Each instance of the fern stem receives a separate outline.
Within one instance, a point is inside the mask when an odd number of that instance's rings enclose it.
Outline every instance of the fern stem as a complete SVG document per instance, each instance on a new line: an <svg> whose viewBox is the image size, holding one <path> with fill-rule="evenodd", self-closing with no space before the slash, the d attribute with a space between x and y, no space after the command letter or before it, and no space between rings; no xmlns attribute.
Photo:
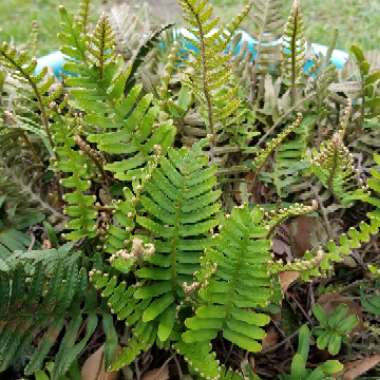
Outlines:
<svg viewBox="0 0 380 380"><path fill-rule="evenodd" d="M103 157L100 157L100 155L88 145L88 143L78 135L74 137L76 143L83 152L88 156L98 169L103 179L107 184L109 183L109 179L106 172L105 172L102 161Z"/></svg>

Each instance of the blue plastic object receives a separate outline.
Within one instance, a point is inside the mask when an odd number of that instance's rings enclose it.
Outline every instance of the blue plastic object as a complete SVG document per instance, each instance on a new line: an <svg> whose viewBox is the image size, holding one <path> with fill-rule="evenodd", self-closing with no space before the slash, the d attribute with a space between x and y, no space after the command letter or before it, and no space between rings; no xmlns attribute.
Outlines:
<svg viewBox="0 0 380 380"><path fill-rule="evenodd" d="M56 77L60 78L62 75L63 71L63 67L66 60L66 56L59 51L55 51L43 57L42 57L37 60L37 65L35 71L37 74L41 72L43 68L48 67L53 72Z"/></svg>
<svg viewBox="0 0 380 380"><path fill-rule="evenodd" d="M60 78L64 72L63 68L66 58L60 51L55 51L45 56L38 59L38 63L36 69L36 73L39 73L44 67L48 67L53 71L54 75ZM234 49L233 54L237 55L245 44L252 54L253 59L255 58L257 41L248 33L245 31L241 30L237 33L241 33L242 38L238 45ZM342 69L350 57L346 52L339 50L334 50L331 59L331 63L335 65L338 69ZM183 46L185 50L197 50L195 46L190 43L188 39L184 38L184 37L192 35L185 29L178 29L173 32L174 39L182 40ZM315 43L310 46L316 55L326 55L329 47ZM309 71L313 64L314 63L310 60L306 62L304 69L306 73ZM280 39L277 43L281 43Z"/></svg>

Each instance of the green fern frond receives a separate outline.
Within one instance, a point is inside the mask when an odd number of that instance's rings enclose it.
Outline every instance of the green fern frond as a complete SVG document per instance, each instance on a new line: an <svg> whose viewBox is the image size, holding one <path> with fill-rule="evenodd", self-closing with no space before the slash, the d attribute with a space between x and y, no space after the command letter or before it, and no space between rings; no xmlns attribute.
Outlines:
<svg viewBox="0 0 380 380"><path fill-rule="evenodd" d="M189 77L189 86L192 90L201 107L201 113L206 124L206 128L211 147L215 147L224 139L223 132L233 136L238 133L239 125L237 118L242 108L239 93L239 89L236 85L230 62L230 54L226 53L226 37L217 17L213 16L212 6L206 0L179 0L188 29L192 36L186 37L192 45L197 48L199 52L189 51L192 56L189 64L193 70ZM233 25L231 30L235 29L242 20L248 9L246 9Z"/></svg>
<svg viewBox="0 0 380 380"><path fill-rule="evenodd" d="M39 36L39 25L37 21L35 20L32 22L32 26L30 38L30 44L31 56L34 57L37 55L38 44Z"/></svg>
<svg viewBox="0 0 380 380"><path fill-rule="evenodd" d="M370 172L371 176L368 180L367 184L370 191L371 189L371 194L367 194L361 199L374 207L376 209L369 214L369 215L375 219L380 218L380 169L379 171L380 165L380 157L379 153L374 155L374 160L377 166L378 167L372 168Z"/></svg>
<svg viewBox="0 0 380 380"><path fill-rule="evenodd" d="M254 4L254 2L252 1L248 1L247 3L239 14L233 18L231 22L224 26L224 31L223 29L225 45L227 47L233 37L245 19L246 19L250 12Z"/></svg>
<svg viewBox="0 0 380 380"><path fill-rule="evenodd" d="M204 379L212 380L221 378L222 371L216 358L215 354L212 350L212 345L208 342L193 344L188 344L181 341L174 344L175 351L183 356L189 367Z"/></svg>
<svg viewBox="0 0 380 380"><path fill-rule="evenodd" d="M371 70L371 66L366 58L364 52L357 46L355 45L350 49L354 56L359 69L361 82L361 92L360 94L361 98L359 107L363 119L365 118L370 119L378 116L380 109L380 98L377 87L378 87L378 81L380 78L380 70Z"/></svg>
<svg viewBox="0 0 380 380"><path fill-rule="evenodd" d="M89 42L87 49L89 57L89 61L92 62L99 72L99 80L103 80L105 73L105 69L110 62L115 59L115 37L112 28L108 19L106 16L101 16L96 26L94 31L93 36L90 37Z"/></svg>
<svg viewBox="0 0 380 380"><path fill-rule="evenodd" d="M283 45L282 73L291 91L291 97L292 105L294 105L296 101L298 87L303 77L303 69L305 62L305 49L304 26L299 0L294 0L293 5L292 12L288 19L283 36Z"/></svg>
<svg viewBox="0 0 380 380"><path fill-rule="evenodd" d="M281 143L276 152L274 157L273 170L269 175L276 189L277 194L283 199L290 194L299 193L301 188L303 191L308 185L308 181L305 175L310 166L310 162L305 158L308 146L308 139L311 133L310 132L318 120L316 116L312 115L307 115L299 127L293 131L293 137Z"/></svg>
<svg viewBox="0 0 380 380"><path fill-rule="evenodd" d="M146 185L140 201L146 215L138 214L135 221L150 233L152 243L155 249L154 253L145 259L149 266L144 266L136 271L136 276L142 281L141 288L136 288L135 297L150 301L150 305L142 315L145 322L158 319L160 332L167 322L167 313L172 314L175 310L175 305L181 303L185 296L182 284L191 282L194 274L199 268L200 257L204 247L210 244L209 233L218 223L216 216L221 208L218 199L221 192L214 189L216 184L216 167L208 167L207 157L202 152L199 146L194 146L192 150L183 149L179 150L169 149L168 158L162 158L158 169L153 172L151 179ZM167 340L170 335L170 330L158 337L163 341Z"/></svg>
<svg viewBox="0 0 380 380"><path fill-rule="evenodd" d="M156 168L148 175L144 184L134 190L134 194L126 190L125 200L119 203L115 216L120 218L121 226L109 227L112 234L106 244L114 254L110 257L112 265L122 273L128 273L133 266L138 283L134 286L127 287L124 282L119 283L116 277L112 277L97 271L91 272L91 279L95 286L107 300L112 312L131 326L133 332L131 349L127 346L117 361L116 367L124 365L146 348L147 341L151 346L156 340L161 343L174 340L175 332L178 328L176 317L177 307L182 304L186 296L184 287L193 280L194 273L200 268L200 257L204 248L211 243L209 231L218 225L219 201L220 191L214 189L217 183L216 174L216 167L208 167L208 156L202 150L202 144L195 144L192 149L169 149L167 157L161 157ZM152 329L149 338L141 333L148 329ZM138 231L142 235L132 235ZM135 223L137 228L133 231Z"/></svg>
<svg viewBox="0 0 380 380"><path fill-rule="evenodd" d="M159 108L152 106L152 95L143 96L141 86L135 85L125 96L125 88L131 72L131 67L126 66L122 58L115 56L114 34L107 18L103 16L97 25L94 36L86 38L79 36L80 43L72 39L77 36L75 26L72 26L71 36L63 35L63 42L70 43L68 50L63 48L63 52L72 52L73 61L68 62L65 67L67 71L77 75L67 79L70 96L69 101L73 106L86 113L84 119L88 127L84 130L90 143L95 143L99 151L118 158L105 165L104 169L113 173L116 178L122 181L131 181L135 178L141 178L148 163L153 160L158 151L164 153L174 140L175 130L170 121L160 123L158 120ZM63 15L67 28L72 25L72 21L64 10ZM79 55L78 49L83 49Z"/></svg>
<svg viewBox="0 0 380 380"><path fill-rule="evenodd" d="M88 38L87 34L83 33L83 28L81 24L75 21L73 16L67 12L67 11L62 5L59 8L61 19L61 30L58 37L61 42L62 46L60 48L61 52L69 57L71 57L75 60L82 61L86 61L86 55Z"/></svg>
<svg viewBox="0 0 380 380"><path fill-rule="evenodd" d="M113 211L113 221L108 227L106 232L104 248L105 252L111 254L110 261L112 266L121 272L128 274L134 264L135 264L133 252L139 249L136 245L142 240L133 238L133 233L136 226L136 208L140 202L141 196L145 187L146 183L150 181L153 171L157 168L161 155L157 155L155 160L151 161L147 166L145 176L140 180L136 180L132 182L132 190L126 187L123 190L124 199L120 199L117 203ZM127 252L130 247L131 253Z"/></svg>
<svg viewBox="0 0 380 380"><path fill-rule="evenodd" d="M107 273L103 273L97 270L90 271L90 279L95 288L101 292L101 296L106 299L111 312L117 316L118 320L125 321L126 325L132 327L132 336L129 340L127 345L117 356L111 366L113 370L117 370L133 362L142 351L146 351L149 347L153 345L157 336L157 323L148 323L142 322L142 314L149 304L149 300L140 300L133 296L135 291L133 287L127 287L126 283L118 281L117 276L111 276ZM174 321L174 317L171 319Z"/></svg>
<svg viewBox="0 0 380 380"><path fill-rule="evenodd" d="M58 117L54 126L54 134L53 138L56 145L57 160L53 163L54 170L65 174L65 177L60 179L60 184L65 188L71 190L62 197L67 204L64 211L70 218L65 227L71 231L64 236L69 240L77 240L85 238L92 238L96 236L97 232L96 220L97 216L97 211L95 207L96 197L88 193L92 184L90 180L94 175L94 169L93 164L90 160L82 151L78 150L75 137L76 121L73 121L68 118L62 118Z"/></svg>
<svg viewBox="0 0 380 380"><path fill-rule="evenodd" d="M319 179L328 190L332 194L344 204L348 204L353 198L353 194L357 193L358 185L360 185L362 191L366 190L361 181L360 174L356 168L353 156L345 144L343 140L345 136L351 113L351 102L346 109L341 122L339 131L335 133L331 139L323 142L318 150L314 148L311 154L311 164L310 169Z"/></svg>
<svg viewBox="0 0 380 380"><path fill-rule="evenodd" d="M272 210L265 213L266 225L269 226L269 232L268 237L272 233L275 228L276 227L284 222L288 219L298 216L305 215L313 212L318 209L318 203L314 200L310 206L302 205L297 203L290 206L282 208L278 210Z"/></svg>
<svg viewBox="0 0 380 380"><path fill-rule="evenodd" d="M345 257L351 254L352 250L360 248L365 243L369 242L374 235L378 234L380 227L380 175L378 169L373 169L371 173L371 177L368 181L368 188L372 190L372 194L363 194L358 198L372 205L376 208L367 214L369 222L362 221L357 228L351 227L347 233L340 235L337 242L329 241L322 251L321 247L316 253L308 251L304 256L305 260L297 260L284 266L280 263L272 263L271 267L271 271L275 272L284 271L299 271L303 279L308 280L311 278L325 275L328 271L332 270L335 263L339 263L343 261ZM375 156L376 163L380 164L380 156Z"/></svg>
<svg viewBox="0 0 380 380"><path fill-rule="evenodd" d="M38 135L42 135L43 139L47 146L48 151L52 154L52 150L54 146L52 136L50 121L51 112L49 108L51 103L55 102L61 95L63 90L62 85L57 83L54 76L50 75L46 67L38 74L34 73L37 66L37 59L30 60L27 53L18 51L4 42L0 49L0 65L6 67L18 84L16 89L19 99L17 116L20 120L20 124L24 124L24 128L28 129ZM35 116L38 112L38 117Z"/></svg>
<svg viewBox="0 0 380 380"><path fill-rule="evenodd" d="M269 323L270 317L257 311L258 308L265 308L271 300L273 292L272 282L266 266L270 258L270 242L266 237L268 231L263 224L263 213L257 209L251 210L245 207L234 209L230 217L226 219L222 227L220 234L215 236L212 247L206 249L205 260L215 264L217 269L210 279L201 284L199 292L199 305L196 310L195 315L184 322L188 329L182 336L183 340L188 344L195 344L209 342L217 336L218 332L222 333L223 337L239 347L252 352L257 352L261 350L260 340L266 335L262 327Z"/></svg>
<svg viewBox="0 0 380 380"><path fill-rule="evenodd" d="M140 323L132 330L133 336L128 340L127 345L119 354L115 360L110 368L113 372L119 370L127 365L131 364L142 352L146 352L154 343L156 338L157 332L157 327L152 323L148 324L144 323Z"/></svg>
<svg viewBox="0 0 380 380"><path fill-rule="evenodd" d="M256 175L259 173L275 150L279 148L283 142L288 136L299 128L302 122L303 118L302 114L298 114L297 119L274 138L268 142L266 147L257 152L257 154L254 160L253 164L252 164L256 171Z"/></svg>
<svg viewBox="0 0 380 380"><path fill-rule="evenodd" d="M0 371L3 371L33 347L33 353L25 369L25 374L31 374L42 367L58 336L63 333L63 339L58 347L56 362L53 373L53 379L57 379L66 373L73 362L82 351L93 333L97 325L97 315L91 315L87 319L79 308L81 299L77 299L85 294L87 286L87 277L84 271L80 270L78 260L79 255L71 251L71 246L65 246L57 250L34 251L13 253L6 259L2 261L0 272L1 296L3 301L0 308L0 312L2 323L0 329ZM77 332L83 323L87 323L86 335L77 342ZM72 318L65 327L65 317ZM76 310L73 314L69 313Z"/></svg>

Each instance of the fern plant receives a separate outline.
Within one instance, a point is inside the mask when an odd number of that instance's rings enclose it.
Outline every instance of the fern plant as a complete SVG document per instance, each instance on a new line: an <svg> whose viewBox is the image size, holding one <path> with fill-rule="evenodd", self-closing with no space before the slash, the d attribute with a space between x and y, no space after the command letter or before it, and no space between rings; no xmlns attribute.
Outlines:
<svg viewBox="0 0 380 380"><path fill-rule="evenodd" d="M119 283L115 277L109 280L100 273L93 272L92 279L95 286L100 289L119 318L126 321L134 330L133 343L127 346L117 362L118 368L130 363L140 351L153 344L156 336L161 344L175 340L180 327L176 322L176 315L186 296L186 284L191 282L193 274L199 269L200 257L204 248L211 243L209 232L218 224L219 203L220 191L214 189L216 184L215 167L207 168L207 158L201 150L199 143L190 150L185 149L179 150L169 149L168 158L162 157L157 166L152 172L141 194L137 200L142 208L130 212L137 226L142 227L146 232L131 236L129 241L124 242L125 248L118 251L111 258L112 265L125 272L133 269L138 282L136 286L125 289L126 284ZM136 344L141 350L135 349ZM126 290L125 296L121 295Z"/></svg>
<svg viewBox="0 0 380 380"><path fill-rule="evenodd" d="M344 204L349 203L357 190L360 186L361 179L355 165L354 159L351 153L344 143L344 139L351 112L352 106L350 103L346 109L340 126L340 130L334 134L331 139L322 143L319 151L314 150L311 154L311 170L319 179L328 190ZM360 187L365 191L364 186Z"/></svg>
<svg viewBox="0 0 380 380"><path fill-rule="evenodd" d="M0 57L2 65L7 68L20 87L18 93L22 96L16 104L20 108L16 114L16 121L19 127L24 130L30 131L40 137L51 154L54 145L51 132L49 105L57 99L62 93L62 86L56 83L55 78L49 74L47 68L43 69L40 74L35 73L37 62L35 58L31 60L27 53L19 51L5 43L0 47ZM39 118L37 111L39 112Z"/></svg>
<svg viewBox="0 0 380 380"><path fill-rule="evenodd" d="M89 0L82 0L78 17L60 8L62 27L60 39L66 62L60 83L45 70L37 74L34 60L5 44L0 50L1 70L10 74L0 77L0 153L0 288L4 301L0 307L0 371L18 371L21 365L26 375L57 380L77 376L77 368L93 351L103 345L106 370L115 372L127 366L138 378L153 365L168 369L172 378L190 376L202 379L274 378L312 380L333 378L342 368L338 361L318 362L318 355L312 355L313 369L309 363L311 336L308 326L300 328L298 352L291 360L292 337L297 327L287 328L286 311L289 304L297 313L296 327L309 320L316 281L306 288L304 282L328 276L334 286L333 270L351 287L367 278L367 270L376 266L375 247L380 224L378 155L371 162L369 171L356 157L361 145L352 144L354 134L363 135L357 112L361 99L348 100L330 89L337 72L328 66L329 53L325 59L313 57L314 66L311 77L304 75L305 45L299 2L295 1L281 43L270 47L280 36L279 2L267 0L250 4L226 26L221 23L207 0L179 0L188 30L180 34L166 26L136 39L136 29L130 45L114 31L115 17L101 16L95 27L90 24ZM314 330L318 347L337 355L345 334L354 326L353 318L345 318L343 306L334 316L328 316L315 306L314 313L321 325ZM252 8L264 10L253 18L259 29L256 62L242 47L240 59L232 59L240 36L235 33ZM309 213L327 232L331 239L326 245L312 244L313 222L307 223ZM376 80L363 60L362 79L373 84L364 101L377 97ZM364 120L378 115L375 101L365 106ZM297 255L291 247L292 240L302 240L304 250ZM349 272L345 267L351 254L361 263ZM35 207L40 218L26 217L29 205ZM244 85L238 76L242 67L250 72ZM272 346L273 328L284 333ZM288 226L292 223L302 226L297 237ZM299 280L290 292L287 276ZM364 244L366 254L358 258L356 251ZM342 109L350 103L338 128ZM277 365L279 356L290 369ZM263 362L277 364L263 370ZM370 150L363 153L367 164ZM282 59L275 56L283 48ZM281 309L286 317L278 320Z"/></svg>
<svg viewBox="0 0 380 380"><path fill-rule="evenodd" d="M268 316L261 313L250 312L249 309L265 308L272 297L272 285L265 266L270 256L269 251L269 241L265 239L266 233L262 213L258 210L251 211L246 208L236 208L224 223L220 235L215 237L214 246L206 250L203 267L200 273L199 284L200 288L199 292L200 302L194 317L188 319L184 322L189 329L183 335L184 342L189 344L207 342L216 337L220 330L225 338L238 346L251 352L255 352L261 349L260 340L266 335L261 327L266 325L269 321Z"/></svg>
<svg viewBox="0 0 380 380"><path fill-rule="evenodd" d="M196 49L191 52L191 72L187 80L199 104L202 117L206 125L206 132L210 145L210 153L213 161L218 162L218 156L223 156L224 149L217 150L218 145L223 145L227 148L229 144L239 148L247 146L248 141L244 141L244 132L242 140L239 136L243 131L242 127L247 117L247 109L239 93L239 89L236 85L230 62L230 54L225 53L228 43L251 7L249 4L236 19L224 28L220 24L219 19L213 16L213 8L206 0L181 0L180 2L191 37L186 37Z"/></svg>
<svg viewBox="0 0 380 380"><path fill-rule="evenodd" d="M23 252L14 253L1 261L1 289L3 302L1 307L2 323L0 336L1 346L1 371L3 371L17 358L23 357L30 348L35 347L25 370L26 374L32 374L40 368L60 334L64 332L64 337L59 347L53 372L53 379L58 378L67 372L74 360L86 346L97 325L97 317L93 314L86 316L89 310L81 309L80 305L83 295L86 291L86 272L78 267L79 254L71 252L71 246L64 246L58 250ZM76 335L83 323L87 324L86 333L80 340L76 341ZM65 327L65 318L71 313L72 319ZM22 308L23 313L17 314L18 309Z"/></svg>

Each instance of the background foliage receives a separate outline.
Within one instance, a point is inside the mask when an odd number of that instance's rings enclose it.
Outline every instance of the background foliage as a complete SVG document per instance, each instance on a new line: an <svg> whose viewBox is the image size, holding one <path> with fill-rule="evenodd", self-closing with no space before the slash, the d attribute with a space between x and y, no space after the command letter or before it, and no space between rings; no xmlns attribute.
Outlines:
<svg viewBox="0 0 380 380"><path fill-rule="evenodd" d="M326 44L330 43L331 29L339 27L338 48L349 48L352 43L358 43L366 50L376 49L380 42L380 36L376 33L380 20L380 3L376 0L302 0L307 27L306 34L309 40ZM57 48L56 26L59 19L56 11L58 4L62 4L68 8L78 5L76 0L63 0L59 2L52 0L8 0L0 2L0 37L8 39L13 39L18 43L24 43L29 39L31 25L34 19L42 26L40 50L42 54ZM212 0L222 17L237 11L244 1L238 0ZM98 5L108 7L119 1L117 0L97 1ZM283 14L286 16L292 0L283 0ZM360 28L356 27L360 23Z"/></svg>

